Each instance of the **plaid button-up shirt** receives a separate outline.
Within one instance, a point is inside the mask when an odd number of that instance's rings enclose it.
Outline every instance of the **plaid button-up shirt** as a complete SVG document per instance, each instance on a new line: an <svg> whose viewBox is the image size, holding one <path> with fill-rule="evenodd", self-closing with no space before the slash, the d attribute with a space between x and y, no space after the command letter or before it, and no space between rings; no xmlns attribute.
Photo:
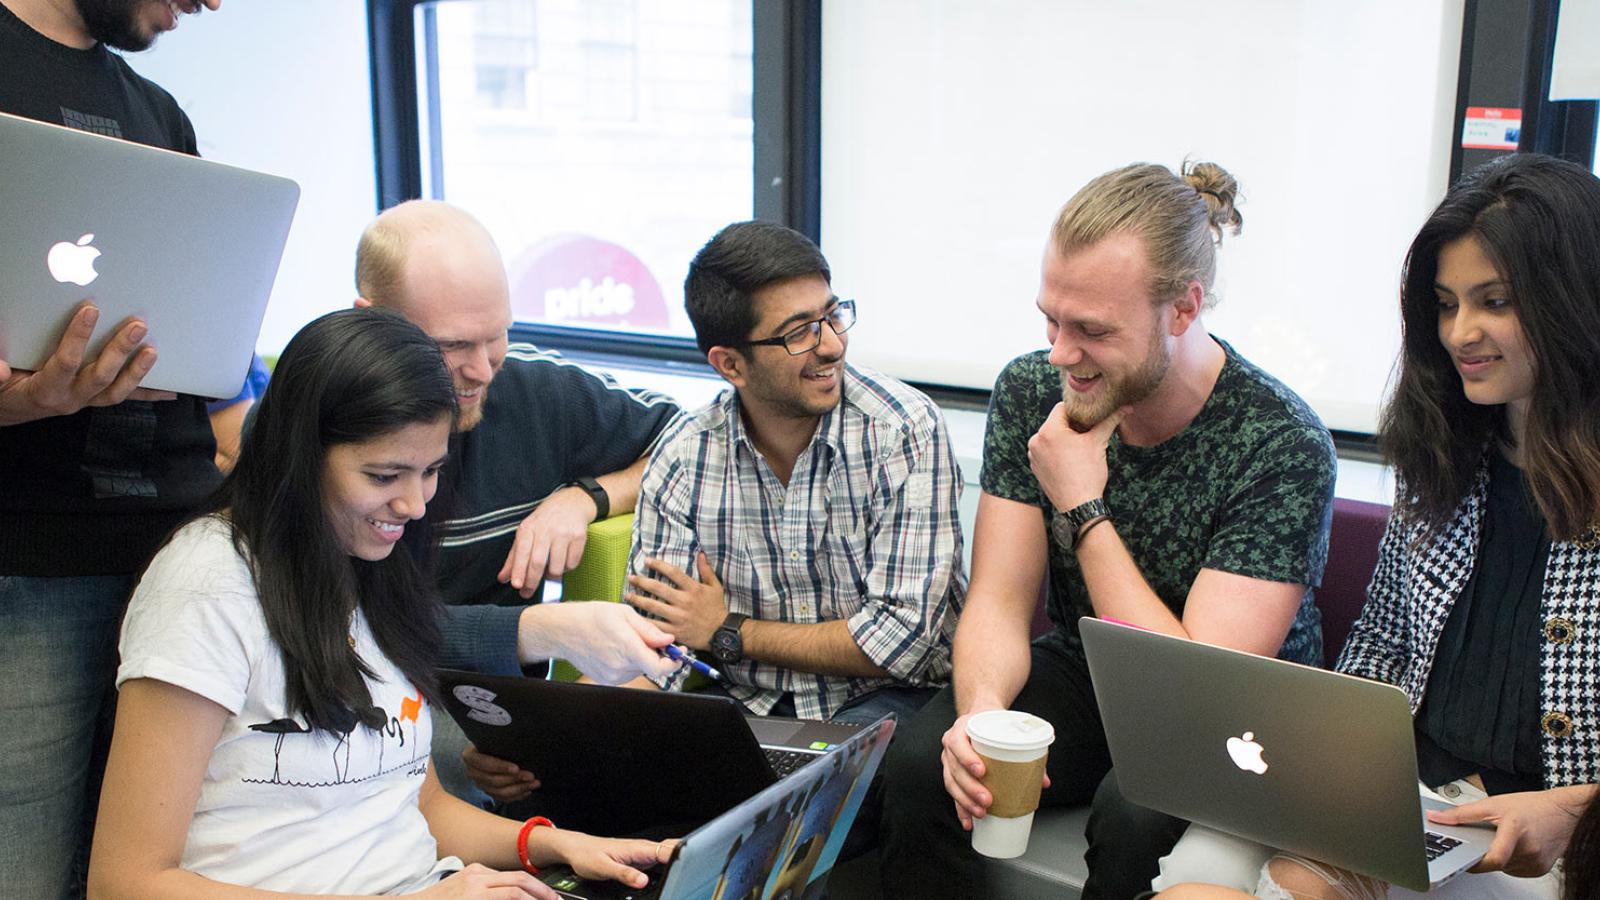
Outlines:
<svg viewBox="0 0 1600 900"><path fill-rule="evenodd" d="M785 486L744 433L736 391L727 391L706 408L667 427L643 477L633 539L632 572L647 575L644 558L655 557L694 573L694 556L702 549L723 585L729 610L760 620L810 624L842 618L865 655L893 677L887 679L818 675L747 659L724 670L724 686L754 713L766 714L785 692L792 692L798 716L827 719L852 698L892 684L937 685L949 680L951 643L966 586L958 512L961 478L942 413L924 394L880 374L845 365L840 405L821 418L816 434L797 460Z"/></svg>

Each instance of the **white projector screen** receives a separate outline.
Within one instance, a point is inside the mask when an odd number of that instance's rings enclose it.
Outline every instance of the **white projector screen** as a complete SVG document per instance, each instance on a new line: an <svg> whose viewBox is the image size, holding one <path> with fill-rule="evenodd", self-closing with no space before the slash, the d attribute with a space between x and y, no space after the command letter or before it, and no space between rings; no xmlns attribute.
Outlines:
<svg viewBox="0 0 1600 900"><path fill-rule="evenodd" d="M1137 160L1176 166L1186 157L1218 162L1239 178L1244 231L1225 240L1220 255L1217 308L1205 316L1208 328L1303 395L1333 429L1372 432L1399 344L1398 280L1405 249L1447 184L1463 0L1214 0L1206 4L1169 0L1007 0L977 4L960 0L827 0L823 9L821 238L840 296L859 299L863 316L853 335L851 358L915 382L988 389L1005 361L1046 344L1035 303L1040 257L1053 215L1078 187L1098 173Z"/></svg>

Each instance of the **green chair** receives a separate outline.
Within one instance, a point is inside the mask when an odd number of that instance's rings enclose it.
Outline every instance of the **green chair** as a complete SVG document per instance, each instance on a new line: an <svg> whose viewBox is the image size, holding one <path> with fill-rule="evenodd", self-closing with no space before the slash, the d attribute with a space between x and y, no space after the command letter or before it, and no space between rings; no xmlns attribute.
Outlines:
<svg viewBox="0 0 1600 900"><path fill-rule="evenodd" d="M634 513L627 512L592 523L588 528L585 551L578 565L562 578L562 602L602 600L620 602L626 585ZM554 660L550 676L553 680L574 681L582 674L565 660Z"/></svg>

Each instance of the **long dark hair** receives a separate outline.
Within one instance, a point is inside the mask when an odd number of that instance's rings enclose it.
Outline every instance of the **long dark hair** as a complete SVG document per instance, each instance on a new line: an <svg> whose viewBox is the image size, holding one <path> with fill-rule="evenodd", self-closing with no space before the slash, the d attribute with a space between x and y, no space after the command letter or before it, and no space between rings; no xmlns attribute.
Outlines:
<svg viewBox="0 0 1600 900"><path fill-rule="evenodd" d="M1470 490L1486 449L1496 441L1511 441L1503 408L1470 403L1439 333L1439 314L1435 286L1440 248L1466 235L1474 236L1509 287L1511 302L1532 355L1534 383L1521 450L1528 485L1553 537L1569 541L1584 535L1600 510L1600 179L1576 164L1537 154L1512 154L1478 168L1453 186L1414 240L1407 257L1402 284L1403 345L1396 389L1381 418L1379 441L1405 485L1407 496L1398 499L1403 511L1435 527L1445 524Z"/></svg>
<svg viewBox="0 0 1600 900"><path fill-rule="evenodd" d="M387 559L372 563L349 556L339 545L325 511L322 481L329 447L373 440L418 423L455 420L456 404L451 379L435 342L396 312L374 308L345 310L323 316L306 325L287 345L242 443L238 462L207 509L230 521L236 545L250 564L269 632L284 657L288 712L303 715L313 728L347 734L357 722L378 729L387 721L373 703L364 679L374 675L348 641L350 617L359 606L381 651L431 701L438 696L433 670L441 640L438 597L431 577L434 545L428 517L411 523Z"/></svg>
<svg viewBox="0 0 1600 900"><path fill-rule="evenodd" d="M1562 882L1562 900L1591 900L1600 894L1600 792L1597 792L1585 810L1576 826L1564 858Z"/></svg>

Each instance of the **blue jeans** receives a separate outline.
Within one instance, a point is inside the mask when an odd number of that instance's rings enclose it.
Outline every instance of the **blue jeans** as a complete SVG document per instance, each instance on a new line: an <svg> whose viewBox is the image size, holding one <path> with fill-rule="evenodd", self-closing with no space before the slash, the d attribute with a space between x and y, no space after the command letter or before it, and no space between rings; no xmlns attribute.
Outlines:
<svg viewBox="0 0 1600 900"><path fill-rule="evenodd" d="M918 712L937 693L937 688L927 687L886 687L852 699L837 710L831 720L835 722L869 724L891 712L896 714L898 723L902 725Z"/></svg>
<svg viewBox="0 0 1600 900"><path fill-rule="evenodd" d="M837 709L829 721L851 724L868 725L891 712L895 713L901 726L924 706L937 692L937 687L890 686L875 690L852 699ZM792 694L784 694L767 714L778 717L793 718L797 715ZM714 694L732 699L732 695L720 683L710 682L698 692Z"/></svg>
<svg viewBox="0 0 1600 900"><path fill-rule="evenodd" d="M130 576L57 577L0 576L0 887L7 896L48 899L81 896L115 701L114 679L120 618L135 579Z"/></svg>

